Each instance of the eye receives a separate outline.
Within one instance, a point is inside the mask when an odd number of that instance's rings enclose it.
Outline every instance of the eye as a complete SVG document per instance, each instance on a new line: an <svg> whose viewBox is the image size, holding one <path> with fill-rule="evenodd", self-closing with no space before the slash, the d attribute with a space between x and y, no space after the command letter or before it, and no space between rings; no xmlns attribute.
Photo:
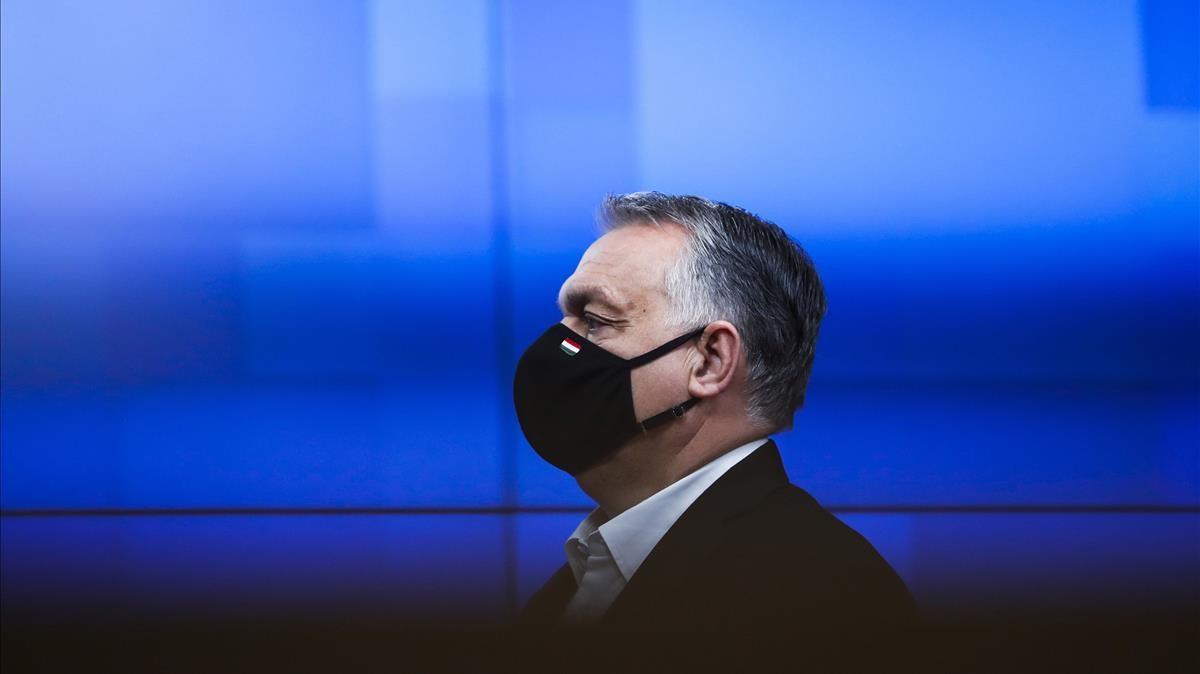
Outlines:
<svg viewBox="0 0 1200 674"><path fill-rule="evenodd" d="M593 315L587 314L583 314L582 319L587 327L587 331L589 335L595 330L601 327L607 326L607 324L597 319Z"/></svg>

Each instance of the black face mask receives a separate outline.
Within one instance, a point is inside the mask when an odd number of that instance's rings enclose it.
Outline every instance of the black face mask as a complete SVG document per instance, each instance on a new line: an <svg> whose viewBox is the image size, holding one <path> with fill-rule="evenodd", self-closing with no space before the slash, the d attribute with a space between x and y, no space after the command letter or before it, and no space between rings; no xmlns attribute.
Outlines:
<svg viewBox="0 0 1200 674"><path fill-rule="evenodd" d="M519 422L530 445L547 462L574 476L599 462L635 436L681 416L700 399L695 397L640 422L635 417L630 370L664 355L704 332L703 326L634 358L624 359L600 347L560 323L555 323L528 347L518 362L514 379L514 401Z"/></svg>

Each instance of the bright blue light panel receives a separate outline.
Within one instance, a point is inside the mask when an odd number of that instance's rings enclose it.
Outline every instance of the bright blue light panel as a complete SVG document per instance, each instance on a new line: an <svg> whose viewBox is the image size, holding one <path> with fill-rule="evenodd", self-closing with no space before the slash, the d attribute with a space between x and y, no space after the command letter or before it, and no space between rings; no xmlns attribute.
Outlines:
<svg viewBox="0 0 1200 674"><path fill-rule="evenodd" d="M120 609L128 616L161 613L172 615L209 613L226 617L254 615L319 615L326 619L369 612L395 618L417 609L425 616L466 617L499 617L508 611L502 564L485 562L489 550L503 550L503 520L495 516L406 515L310 516L208 516L21 518L0 520L0 532L5 552L0 562L5 617L96 618L94 611Z"/></svg>
<svg viewBox="0 0 1200 674"><path fill-rule="evenodd" d="M502 499L499 385L496 363L486 3L444 12L437 4L321 3L299 12L286 3L176 3L150 11L141 3L104 2L70 6L6 2L3 17L3 300L2 503L5 508L252 506L491 506ZM428 47L467 42L433 56Z"/></svg>
<svg viewBox="0 0 1200 674"><path fill-rule="evenodd" d="M1200 517L1194 513L1163 514L947 514L912 516L912 575L905 579L926 608L968 612L986 608L1027 610L1031 607L1051 607L1084 610L1130 608L1152 615L1157 610L1193 611L1200 594Z"/></svg>
<svg viewBox="0 0 1200 674"><path fill-rule="evenodd" d="M834 503L1197 503L1200 499L1196 449L1200 444L1200 153L1200 118L1193 112L1147 107L1143 92L1143 58L1157 47L1140 41L1138 8L1130 3L1103 3L1086 9L1024 1L979 8L944 2L910 4L770 3L745 4L646 2L633 4L635 173L639 187L702 194L740 204L780 224L810 251L826 284L830 307L821 331L808 407L797 416L797 431L779 436L794 480ZM573 484L524 448L520 465L522 500L540 504L589 502ZM565 260L544 253L527 305L549 304L586 244ZM527 320L539 327L556 318L550 309Z"/></svg>
<svg viewBox="0 0 1200 674"><path fill-rule="evenodd" d="M1190 0L1141 0L1139 4L1141 23L1141 34L1144 45L1145 84L1146 100L1149 106L1167 109L1200 110L1200 4Z"/></svg>

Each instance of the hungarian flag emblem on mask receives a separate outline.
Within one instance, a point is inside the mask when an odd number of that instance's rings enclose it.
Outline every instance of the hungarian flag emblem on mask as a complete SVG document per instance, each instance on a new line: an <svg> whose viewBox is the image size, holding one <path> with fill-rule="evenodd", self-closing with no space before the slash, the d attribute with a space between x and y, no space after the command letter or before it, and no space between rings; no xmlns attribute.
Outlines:
<svg viewBox="0 0 1200 674"><path fill-rule="evenodd" d="M570 356L574 356L580 351L580 347L577 343L566 337L559 345L561 350Z"/></svg>

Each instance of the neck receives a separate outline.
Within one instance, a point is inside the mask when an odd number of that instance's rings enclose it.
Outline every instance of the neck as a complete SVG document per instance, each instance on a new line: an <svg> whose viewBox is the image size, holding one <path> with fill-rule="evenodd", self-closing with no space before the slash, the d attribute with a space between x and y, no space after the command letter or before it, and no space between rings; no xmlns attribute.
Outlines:
<svg viewBox="0 0 1200 674"><path fill-rule="evenodd" d="M691 429L687 427L671 428L672 435L662 428L661 433L639 436L616 452L611 459L592 467L576 476L581 489L593 499L609 518L615 517L730 450L767 433L742 425L706 420ZM723 426L726 431L715 431Z"/></svg>

